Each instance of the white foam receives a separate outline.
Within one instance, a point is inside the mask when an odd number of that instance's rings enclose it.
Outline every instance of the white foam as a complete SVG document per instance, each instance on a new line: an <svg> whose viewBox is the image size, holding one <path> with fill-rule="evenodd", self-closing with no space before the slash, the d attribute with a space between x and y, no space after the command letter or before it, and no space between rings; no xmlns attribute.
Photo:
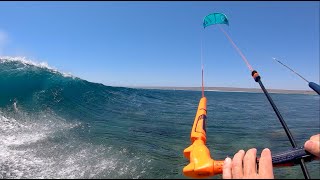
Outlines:
<svg viewBox="0 0 320 180"><path fill-rule="evenodd" d="M25 65L31 65L36 66L41 68L45 68L56 71L56 69L49 66L47 62L37 62L33 60L27 59L26 57L18 56L14 57L8 56L0 56L1 63L2 62L14 62L14 61L23 63Z"/></svg>
<svg viewBox="0 0 320 180"><path fill-rule="evenodd" d="M46 113L41 116L30 117L22 115L25 119L16 120L15 118L7 117L0 111L0 179L17 178L59 178L83 178L124 177L139 178L149 167L150 160L142 160L138 157L130 154L128 158L128 150L124 148L120 150L116 150L112 146L106 147L99 145L94 145L90 143L83 142L76 137L67 136L65 141L60 143L55 141L47 140L55 137L58 134L64 133L71 129L82 124L79 123L68 123L55 115ZM138 172L138 166L140 169L142 165L142 171Z"/></svg>
<svg viewBox="0 0 320 180"><path fill-rule="evenodd" d="M46 172L46 166L52 164L50 159L39 158L32 148L21 148L21 146L27 146L33 143L38 142L47 138L52 134L59 130L68 129L72 128L78 125L77 123L69 124L60 120L46 121L47 119L42 120L43 123L34 121L30 118L26 117L26 121L24 122L18 121L13 118L3 116L0 110L0 179L5 178L22 178L27 177L31 178L36 177L42 177L41 173L39 175L38 172Z"/></svg>
<svg viewBox="0 0 320 180"><path fill-rule="evenodd" d="M19 62L25 65L30 65L50 70L55 73L59 73L63 76L66 77L76 78L71 73L59 72L56 68L49 66L47 62L38 62L35 60L31 60L25 57L21 56L12 57L10 56L0 56L0 63L11 62Z"/></svg>
<svg viewBox="0 0 320 180"><path fill-rule="evenodd" d="M54 132L58 129L66 129L71 128L79 124L69 124L60 120L60 121L56 119L54 120L47 118L42 121L35 122L32 118L22 114L22 118L24 118L26 122L19 122L13 118L7 118L1 115L0 116L0 128L1 132L0 133L1 137L0 141L2 145L9 146L27 144L33 143L45 138L50 134ZM45 118L45 115L41 116Z"/></svg>

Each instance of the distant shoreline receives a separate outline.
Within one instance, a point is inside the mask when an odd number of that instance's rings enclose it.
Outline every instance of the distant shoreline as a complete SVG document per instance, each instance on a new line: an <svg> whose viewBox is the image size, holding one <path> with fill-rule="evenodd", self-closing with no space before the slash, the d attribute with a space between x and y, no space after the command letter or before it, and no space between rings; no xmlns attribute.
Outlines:
<svg viewBox="0 0 320 180"><path fill-rule="evenodd" d="M224 87L205 87L205 91L213 91L232 92L248 92L259 93L263 93L263 91L261 89L257 88L244 88ZM169 90L184 90L197 91L201 91L201 87L174 87L156 86L129 86L129 88L146 89L150 89ZM269 93L289 94L301 94L316 95L316 92L309 90L292 90L274 89L267 89Z"/></svg>

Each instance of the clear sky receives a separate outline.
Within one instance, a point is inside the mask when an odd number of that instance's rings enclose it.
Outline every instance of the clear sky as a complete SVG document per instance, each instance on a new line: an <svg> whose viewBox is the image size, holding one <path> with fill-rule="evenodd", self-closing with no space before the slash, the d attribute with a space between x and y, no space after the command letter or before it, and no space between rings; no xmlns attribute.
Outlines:
<svg viewBox="0 0 320 180"><path fill-rule="evenodd" d="M139 2L88 2L47 2L0 2L0 56L24 56L38 62L45 62L62 72L70 73L80 78L113 86L201 86L201 40L203 44L203 58L204 66L205 86L259 88L258 84L254 82L246 65L221 31L215 25L204 29L202 25L203 18L210 13L219 11L227 15L230 26L222 25L247 58L252 67L258 71L266 88L310 90L307 83L287 69L274 61L272 57L277 58L309 80L319 84L319 2L199 2L195 1L179 2L161 1Z"/></svg>

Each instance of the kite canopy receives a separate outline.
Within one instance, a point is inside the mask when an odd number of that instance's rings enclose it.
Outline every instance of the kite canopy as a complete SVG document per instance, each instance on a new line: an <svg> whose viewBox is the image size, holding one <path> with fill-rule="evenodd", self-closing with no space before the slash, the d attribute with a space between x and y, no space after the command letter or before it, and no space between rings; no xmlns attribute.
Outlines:
<svg viewBox="0 0 320 180"><path fill-rule="evenodd" d="M216 24L225 24L229 25L227 17L222 13L214 13L207 15L204 19L203 24L204 28L211 25Z"/></svg>

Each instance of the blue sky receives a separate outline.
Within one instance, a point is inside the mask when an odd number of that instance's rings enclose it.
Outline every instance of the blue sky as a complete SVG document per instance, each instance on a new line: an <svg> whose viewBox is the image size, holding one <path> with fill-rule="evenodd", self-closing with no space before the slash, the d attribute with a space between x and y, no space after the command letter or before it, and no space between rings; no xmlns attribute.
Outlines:
<svg viewBox="0 0 320 180"><path fill-rule="evenodd" d="M258 84L254 82L247 67L239 55L221 31L214 25L203 30L202 21L207 14L214 12L222 12L228 16L230 26L223 26L244 54L253 68L259 72L267 89L287 89L310 90L307 83L287 69L272 60L272 56L277 58L309 80L319 84L319 2L190 2L151 1L147 2L78 2L0 2L0 56L23 56L39 62L47 62L49 66L87 80L113 86L201 86L201 40L203 44L203 58L204 66L205 86L259 88Z"/></svg>

